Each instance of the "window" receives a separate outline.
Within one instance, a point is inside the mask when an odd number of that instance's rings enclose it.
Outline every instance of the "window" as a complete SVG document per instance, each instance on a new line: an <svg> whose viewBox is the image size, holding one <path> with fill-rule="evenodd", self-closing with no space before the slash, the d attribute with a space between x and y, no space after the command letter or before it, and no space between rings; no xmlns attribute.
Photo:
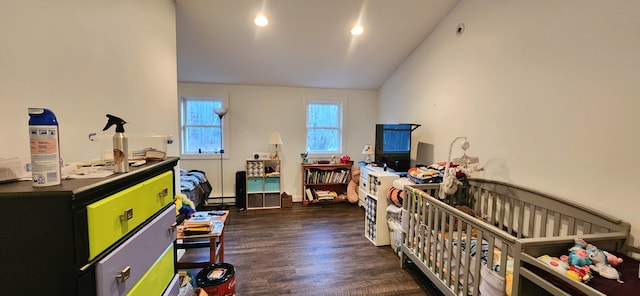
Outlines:
<svg viewBox="0 0 640 296"><path fill-rule="evenodd" d="M307 152L314 153L325 153L329 154L342 152L342 101L313 101L311 100L307 102L307 137L306 146Z"/></svg>
<svg viewBox="0 0 640 296"><path fill-rule="evenodd" d="M223 99L219 98L193 97L181 97L180 107L181 111L181 154L186 155L208 154L220 152L221 146L225 142L221 142L224 131L223 125L224 119L221 121L219 117L214 111L214 109L223 107Z"/></svg>

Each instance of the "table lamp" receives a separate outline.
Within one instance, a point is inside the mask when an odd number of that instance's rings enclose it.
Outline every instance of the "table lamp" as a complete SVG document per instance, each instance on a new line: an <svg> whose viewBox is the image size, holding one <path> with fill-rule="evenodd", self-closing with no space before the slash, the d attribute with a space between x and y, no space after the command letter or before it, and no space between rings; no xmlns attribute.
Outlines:
<svg viewBox="0 0 640 296"><path fill-rule="evenodd" d="M362 152L363 155L366 155L365 162L366 163L368 164L371 163L371 155L375 155L374 154L373 146L371 144L368 144L364 145Z"/></svg>
<svg viewBox="0 0 640 296"><path fill-rule="evenodd" d="M271 135L269 144L275 145L275 153L273 157L273 159L279 159L278 152L278 145L284 144L282 142L282 141L281 137L279 133L280 132L273 132Z"/></svg>

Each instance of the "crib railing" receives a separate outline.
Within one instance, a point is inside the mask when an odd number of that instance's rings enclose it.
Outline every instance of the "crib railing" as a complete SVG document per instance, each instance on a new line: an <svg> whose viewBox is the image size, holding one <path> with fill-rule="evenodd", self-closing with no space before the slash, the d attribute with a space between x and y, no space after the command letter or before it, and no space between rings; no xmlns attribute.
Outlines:
<svg viewBox="0 0 640 296"><path fill-rule="evenodd" d="M454 199L438 200L439 184L407 185L404 203L403 226L405 231L403 251L430 279L445 295L477 295L477 291L484 292L492 287L489 282L493 281L503 285L504 292L511 292L511 279L515 292L518 286L521 260L528 261L533 255L537 256L566 245L579 237L606 245L608 249L623 250L631 226L626 222L585 206L541 192L501 182L481 179L468 179L464 191L465 203L473 209L474 217L447 204Z"/></svg>
<svg viewBox="0 0 640 296"><path fill-rule="evenodd" d="M500 230L433 197L437 196L438 184L429 184L406 187L406 197L403 205L408 214L403 217L403 223L407 223L407 231L404 239L403 250L443 293L450 295L463 295L476 294L486 287L481 287L480 276L481 272L487 277L494 277L499 281L504 282L508 274L509 258L513 258L515 238L508 233ZM503 283L501 289L506 289Z"/></svg>
<svg viewBox="0 0 640 296"><path fill-rule="evenodd" d="M519 186L496 181L480 179L468 179L469 185L468 189L475 201L474 208L475 214L495 226L519 238L552 237L593 234L615 232L629 232L630 225L624 221L591 208L549 194Z"/></svg>

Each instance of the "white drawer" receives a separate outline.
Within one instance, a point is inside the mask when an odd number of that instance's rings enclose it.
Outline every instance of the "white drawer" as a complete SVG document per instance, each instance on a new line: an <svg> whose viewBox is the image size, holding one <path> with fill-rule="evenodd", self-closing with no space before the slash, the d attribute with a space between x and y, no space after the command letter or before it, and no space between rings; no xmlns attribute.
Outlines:
<svg viewBox="0 0 640 296"><path fill-rule="evenodd" d="M147 271L175 239L176 235L175 228L170 227L175 223L175 206L171 206L139 231L129 239L96 264L96 285L97 295L125 295ZM120 281L116 276L126 269L129 266L129 277L124 281Z"/></svg>

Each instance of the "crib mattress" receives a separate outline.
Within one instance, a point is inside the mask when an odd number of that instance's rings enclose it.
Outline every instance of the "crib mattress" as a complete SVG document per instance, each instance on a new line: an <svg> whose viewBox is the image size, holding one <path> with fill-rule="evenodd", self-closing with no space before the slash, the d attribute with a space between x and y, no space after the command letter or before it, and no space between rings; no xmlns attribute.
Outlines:
<svg viewBox="0 0 640 296"><path fill-rule="evenodd" d="M615 280L607 279L595 274L593 278L585 284L607 295L637 295L640 290L639 267L640 261L634 259L621 253L611 252L613 254L623 259L623 262L619 265L615 267L618 271L622 273L622 279L625 283L619 283ZM567 285L560 279L551 273L526 263L526 267L550 283L572 295L587 295L571 286Z"/></svg>

